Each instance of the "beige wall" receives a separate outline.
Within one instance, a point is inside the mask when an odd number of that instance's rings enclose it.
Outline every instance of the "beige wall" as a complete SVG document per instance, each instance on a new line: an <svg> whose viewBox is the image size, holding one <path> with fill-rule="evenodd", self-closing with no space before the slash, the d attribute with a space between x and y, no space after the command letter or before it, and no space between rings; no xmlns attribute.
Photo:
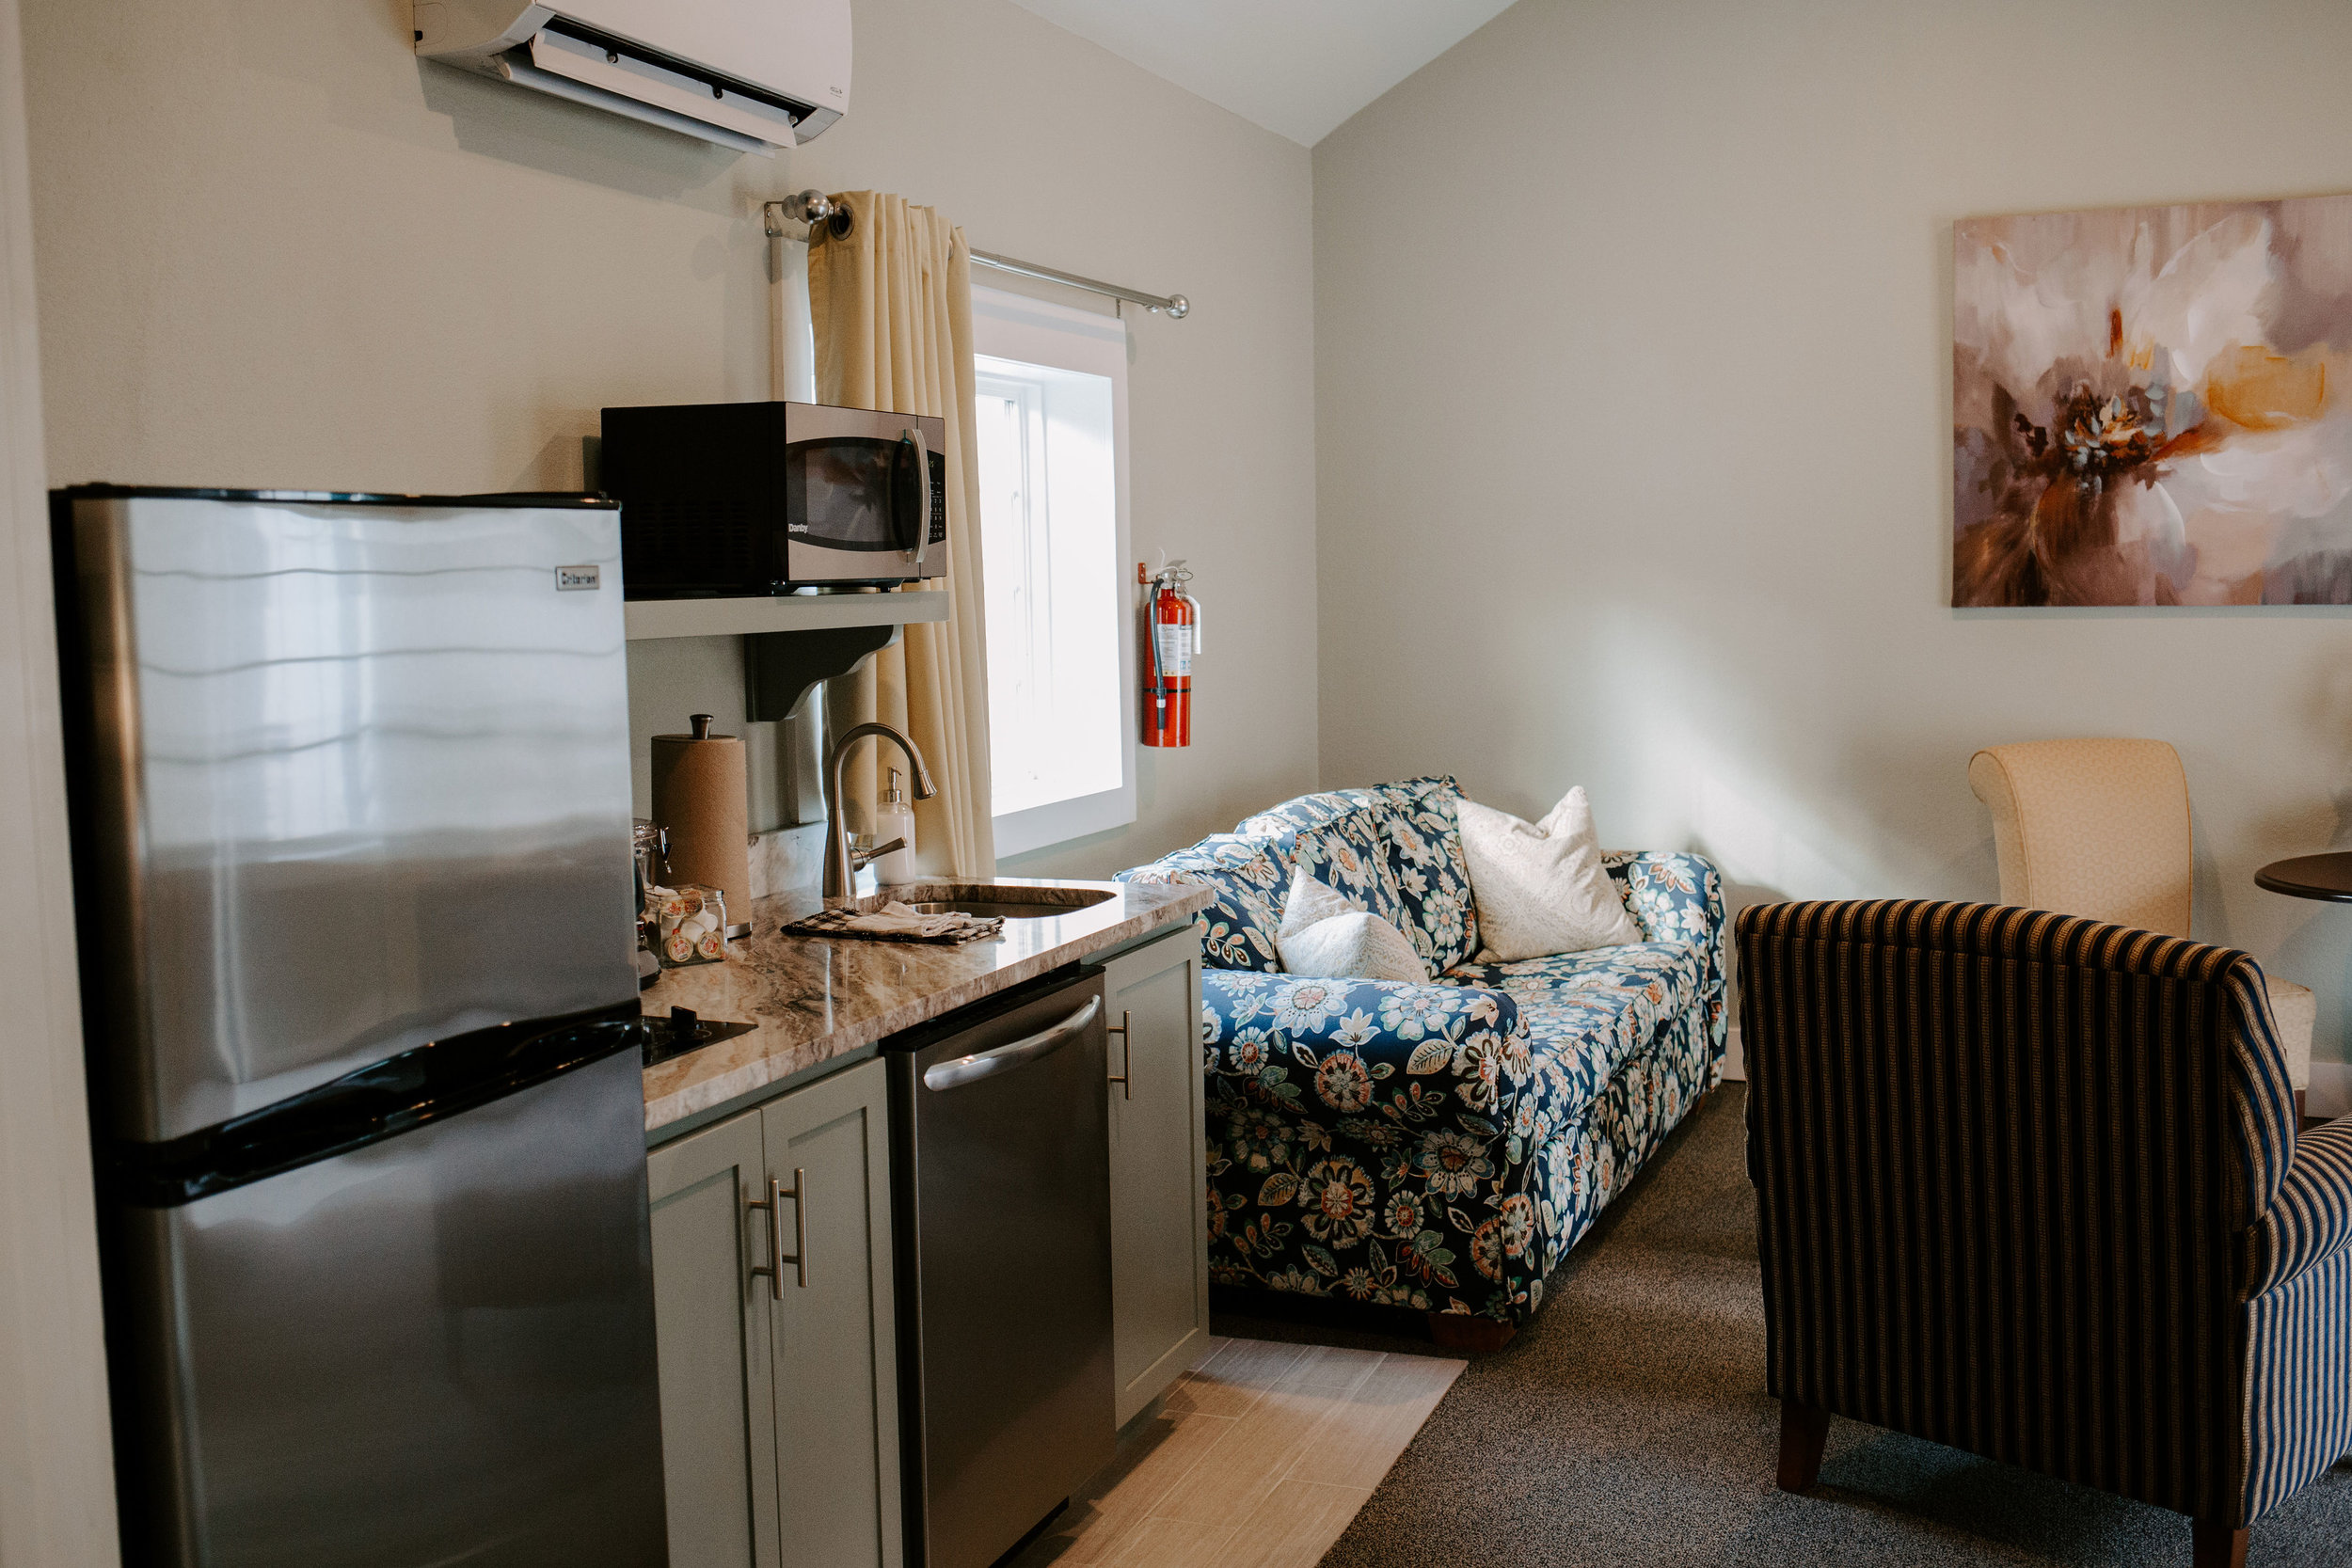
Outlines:
<svg viewBox="0 0 2352 1568"><path fill-rule="evenodd" d="M575 486L600 405L768 396L766 250L757 202L803 187L890 189L945 209L980 246L1193 298L1189 320L1138 319L1132 332L1132 489L1136 552L1190 556L1220 633L1200 673L1200 743L1141 763L1138 823L1008 869L1106 872L1185 842L1315 782L1311 176L1308 153L999 0L857 0L852 112L815 144L773 161L742 155L414 59L407 0L25 0L49 457L53 480L435 491ZM740 713L723 650L680 649L640 664L639 707L678 728L689 707Z"/></svg>
<svg viewBox="0 0 2352 1568"><path fill-rule="evenodd" d="M94 1211L80 1032L76 936L72 920L56 918L72 905L43 472L24 76L17 0L0 0L0 904L15 912L8 939L21 978L0 1050L0 1564L104 1568L119 1560Z"/></svg>
<svg viewBox="0 0 2352 1568"><path fill-rule="evenodd" d="M1523 0L1315 148L1322 776L1327 785L1452 768L1476 796L1531 815L1579 781L1590 786L1606 840L1707 849L1750 895L1995 895L1991 830L1963 774L1978 745L2070 734L2157 735L2183 751L2198 811L2198 934L2243 946L2323 995L2319 1054L2344 1057L2352 914L2258 892L2251 873L2267 859L2352 842L2352 610L1955 612L1948 609L1950 224L1966 214L2352 189L2352 8L2332 0L2168 4Z"/></svg>

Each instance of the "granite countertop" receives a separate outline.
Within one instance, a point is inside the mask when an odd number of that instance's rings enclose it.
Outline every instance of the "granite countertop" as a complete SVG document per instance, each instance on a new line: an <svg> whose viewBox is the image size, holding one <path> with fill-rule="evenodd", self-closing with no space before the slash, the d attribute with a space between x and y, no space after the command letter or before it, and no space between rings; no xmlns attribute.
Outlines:
<svg viewBox="0 0 2352 1568"><path fill-rule="evenodd" d="M779 927L821 907L807 890L754 900L751 937L731 944L727 962L667 970L642 996L646 1014L666 1016L673 1006L687 1006L706 1020L753 1022L755 1029L656 1064L644 1069L645 1124L648 1132L716 1107L1067 964L1183 923L1211 899L1207 889L1186 885L996 879L987 886L1028 890L1028 897L1055 902L1054 894L1101 889L1110 897L1055 917L1006 919L998 938L957 946L859 939L826 939L783 935ZM977 884L914 883L891 887L885 895L911 902L972 894ZM861 902L878 908L883 895Z"/></svg>

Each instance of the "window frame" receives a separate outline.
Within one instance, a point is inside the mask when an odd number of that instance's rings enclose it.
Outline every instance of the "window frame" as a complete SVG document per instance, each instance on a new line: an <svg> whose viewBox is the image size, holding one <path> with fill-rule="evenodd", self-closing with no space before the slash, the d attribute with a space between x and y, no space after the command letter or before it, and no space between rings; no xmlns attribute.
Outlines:
<svg viewBox="0 0 2352 1568"><path fill-rule="evenodd" d="M1019 856L1132 824L1136 819L1136 743L1137 704L1133 596L1125 589L1131 553L1127 366L1130 345L1123 317L977 285L972 290L975 355L1106 377L1111 384L1115 542L1111 582L1118 650L1120 704L1117 747L1120 782L1115 788L993 816L996 850L1000 857Z"/></svg>

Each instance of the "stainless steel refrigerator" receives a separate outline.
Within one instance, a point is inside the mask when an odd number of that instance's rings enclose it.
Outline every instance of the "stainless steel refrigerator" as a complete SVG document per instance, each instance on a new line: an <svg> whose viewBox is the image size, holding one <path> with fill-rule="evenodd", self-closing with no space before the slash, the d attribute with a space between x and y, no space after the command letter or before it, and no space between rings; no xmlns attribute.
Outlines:
<svg viewBox="0 0 2352 1568"><path fill-rule="evenodd" d="M234 1568L636 1568L666 1561L631 905L629 766L617 512L565 498L394 498L84 487L53 499L84 994L104 1248L119 1482L131 1560Z"/></svg>

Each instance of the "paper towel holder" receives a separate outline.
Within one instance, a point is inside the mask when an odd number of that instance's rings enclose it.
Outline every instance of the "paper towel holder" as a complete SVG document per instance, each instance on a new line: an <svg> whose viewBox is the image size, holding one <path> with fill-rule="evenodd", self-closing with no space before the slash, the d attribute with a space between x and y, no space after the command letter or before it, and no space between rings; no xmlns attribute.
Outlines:
<svg viewBox="0 0 2352 1568"><path fill-rule="evenodd" d="M746 831L742 740L739 736L715 732L715 714L698 711L688 715L690 733L653 736L653 804L664 833L663 879L673 887L691 882L722 891L728 917L720 929L723 941L750 935L751 894L748 857L758 836ZM664 800L665 779L673 783L691 778L684 796ZM731 849L727 841L734 832L743 836ZM694 827L691 832L679 816L681 809Z"/></svg>

